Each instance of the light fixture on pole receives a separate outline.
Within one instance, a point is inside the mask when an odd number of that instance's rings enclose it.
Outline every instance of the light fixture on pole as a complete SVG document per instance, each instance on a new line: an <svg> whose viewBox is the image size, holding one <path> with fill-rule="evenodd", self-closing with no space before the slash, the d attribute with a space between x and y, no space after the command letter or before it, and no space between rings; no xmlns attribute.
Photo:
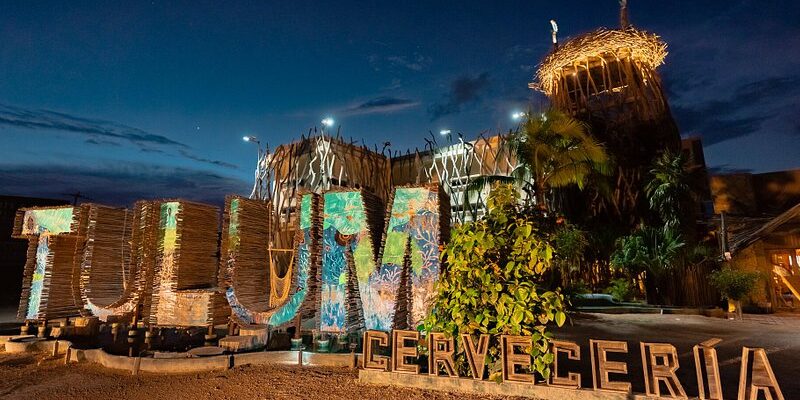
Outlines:
<svg viewBox="0 0 800 400"><path fill-rule="evenodd" d="M325 117L321 122L325 127L329 127L333 126L335 122L333 118L329 117Z"/></svg>
<svg viewBox="0 0 800 400"><path fill-rule="evenodd" d="M527 116L527 114L523 112L513 112L511 116L513 120L518 121L522 119Z"/></svg>
<svg viewBox="0 0 800 400"><path fill-rule="evenodd" d="M244 142L253 143L257 145L258 156L257 160L256 171L256 185L253 191L255 199L260 199L261 191L262 187L260 178L263 166L262 165L263 151L260 142L256 136L247 135L242 137Z"/></svg>
<svg viewBox="0 0 800 400"><path fill-rule="evenodd" d="M439 131L440 135L449 135L451 132L452 131L448 129L444 129Z"/></svg>

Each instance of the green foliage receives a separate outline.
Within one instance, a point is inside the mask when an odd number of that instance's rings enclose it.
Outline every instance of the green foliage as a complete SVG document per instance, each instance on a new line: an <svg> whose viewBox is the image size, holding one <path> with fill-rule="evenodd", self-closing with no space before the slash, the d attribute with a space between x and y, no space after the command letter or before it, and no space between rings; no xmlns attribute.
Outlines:
<svg viewBox="0 0 800 400"><path fill-rule="evenodd" d="M554 360L549 346L551 335L545 327L553 321L560 327L566 320L565 297L558 291L544 290L541 284L546 273L550 270L554 251L535 216L519 209L517 191L508 185L501 185L492 191L488 201L489 212L483 219L456 227L443 253L447 268L438 285L438 294L433 313L426 320L423 328L428 331L443 332L459 340L458 334L532 335L532 345L528 350L533 359L533 369L546 378L550 373L549 365ZM487 361L491 380L500 378L500 350L498 337L493 335ZM457 360L463 360L461 352Z"/></svg>
<svg viewBox="0 0 800 400"><path fill-rule="evenodd" d="M486 185L491 183L514 184L526 190L533 187L537 201L542 208L547 208L547 198L551 189L573 186L583 189L590 181L593 175L608 175L611 171L609 159L603 146L588 134L584 124L578 120L555 109L551 109L542 114L530 113L535 115L524 122L518 131L510 133L509 145L518 164L509 176L488 175L480 177L472 182L468 188L469 192L482 189Z"/></svg>
<svg viewBox="0 0 800 400"><path fill-rule="evenodd" d="M613 266L626 269L633 277L643 272L648 272L658 277L673 267L674 263L680 254L680 250L685 244L682 240L681 236L668 227L658 228L644 226L627 236L621 237L617 242L615 251L612 255L611 262Z"/></svg>
<svg viewBox="0 0 800 400"><path fill-rule="evenodd" d="M760 278L761 274L757 272L751 272L733 269L726 267L719 270L712 272L709 276L712 285L719 291L723 298L736 301L740 301L752 292Z"/></svg>
<svg viewBox="0 0 800 400"><path fill-rule="evenodd" d="M611 281L611 285L605 289L605 293L611 295L615 300L620 302L627 301L632 299L634 293L634 289L630 279L625 279L621 278L619 279L615 279Z"/></svg>

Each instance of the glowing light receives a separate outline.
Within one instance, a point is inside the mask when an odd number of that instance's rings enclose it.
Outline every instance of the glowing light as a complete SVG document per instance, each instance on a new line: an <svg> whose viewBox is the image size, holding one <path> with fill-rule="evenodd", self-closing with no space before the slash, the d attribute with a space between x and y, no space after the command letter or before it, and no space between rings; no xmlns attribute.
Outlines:
<svg viewBox="0 0 800 400"><path fill-rule="evenodd" d="M511 115L512 119L516 121L522 119L527 116L527 114L523 112L513 112Z"/></svg>
<svg viewBox="0 0 800 400"><path fill-rule="evenodd" d="M243 136L243 141L248 142L258 142L258 139L254 136Z"/></svg>
<svg viewBox="0 0 800 400"><path fill-rule="evenodd" d="M333 126L335 122L333 118L329 117L325 117L321 122L324 126L329 127Z"/></svg>
<svg viewBox="0 0 800 400"><path fill-rule="evenodd" d="M624 54L625 58L645 65L653 70L662 65L667 54L667 44L658 36L648 32L630 28L621 30L600 29L577 37L561 45L544 59L536 74L537 89L548 95L553 93L558 82L561 78L561 69L572 67L576 62L584 65L589 58L618 58L618 54Z"/></svg>
<svg viewBox="0 0 800 400"><path fill-rule="evenodd" d="M440 130L440 134L443 135L447 135L451 133L451 130L447 129L442 129L444 130Z"/></svg>

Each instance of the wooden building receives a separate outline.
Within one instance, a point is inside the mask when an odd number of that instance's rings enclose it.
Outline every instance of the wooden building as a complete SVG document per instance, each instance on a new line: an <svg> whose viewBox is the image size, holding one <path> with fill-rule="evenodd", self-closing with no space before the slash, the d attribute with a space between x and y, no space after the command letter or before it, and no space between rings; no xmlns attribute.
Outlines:
<svg viewBox="0 0 800 400"><path fill-rule="evenodd" d="M749 300L750 305L766 311L774 311L784 309L800 309L800 169L757 174L739 173L712 176L710 182L715 212L723 216L715 221L720 235L720 245L723 257L733 268L760 272L762 279Z"/></svg>

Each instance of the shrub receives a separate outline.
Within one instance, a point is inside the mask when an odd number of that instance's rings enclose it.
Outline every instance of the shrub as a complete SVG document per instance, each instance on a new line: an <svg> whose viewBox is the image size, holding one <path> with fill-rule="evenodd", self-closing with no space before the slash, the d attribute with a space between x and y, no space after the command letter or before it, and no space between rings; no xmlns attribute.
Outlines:
<svg viewBox="0 0 800 400"><path fill-rule="evenodd" d="M611 281L611 285L605 289L605 293L610 295L617 301L621 302L630 300L633 296L634 292L633 287L629 279L619 278L621 279L615 279Z"/></svg>
<svg viewBox="0 0 800 400"><path fill-rule="evenodd" d="M489 212L483 219L456 227L443 253L447 268L438 285L438 294L433 313L426 320L423 329L445 333L460 341L458 334L465 333L473 335L492 334L487 360L490 379L499 380L501 373L499 335L531 335L533 344L528 350L533 359L532 369L548 378L553 357L550 347L551 334L546 329L548 323L554 322L560 327L566 320L565 300L561 292L543 290L544 275L551 269L553 249L529 210L520 210L515 190L507 186L500 186L492 191L488 200ZM462 352L456 357L460 370L465 370L463 346L456 346Z"/></svg>
<svg viewBox="0 0 800 400"><path fill-rule="evenodd" d="M761 274L757 272L751 272L733 269L728 266L719 270L712 272L709 276L711 284L719 291L723 298L735 301L740 301L752 292L759 279Z"/></svg>

